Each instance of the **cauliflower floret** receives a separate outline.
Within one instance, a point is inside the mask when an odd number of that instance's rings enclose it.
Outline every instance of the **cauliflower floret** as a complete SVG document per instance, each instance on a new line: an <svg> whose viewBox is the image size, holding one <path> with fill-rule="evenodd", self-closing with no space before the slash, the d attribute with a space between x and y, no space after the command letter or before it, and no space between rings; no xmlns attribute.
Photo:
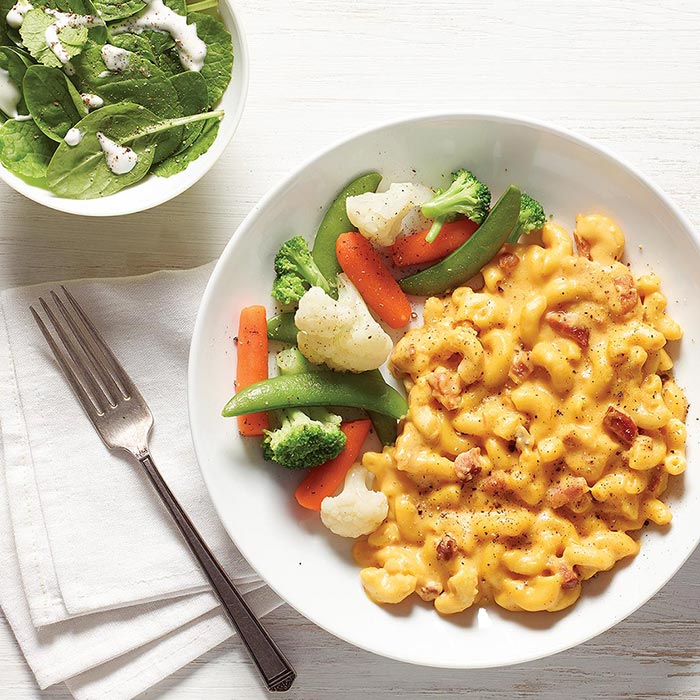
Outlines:
<svg viewBox="0 0 700 700"><path fill-rule="evenodd" d="M299 331L297 338L298 347L304 356L315 365L325 363L332 369L343 371L362 372L378 368L386 361L393 347L391 338L373 318L356 288L343 273L337 277L338 287L338 301L334 300L319 287L312 287L301 298L295 317L295 323Z"/></svg>
<svg viewBox="0 0 700 700"><path fill-rule="evenodd" d="M359 464L355 464L348 472L345 479L343 490L337 496L324 498L321 504L321 519L324 525L335 534L343 537L354 538L372 533L381 524L388 514L388 502L386 496L383 492L373 491L369 488L374 477L366 468Z"/></svg>
<svg viewBox="0 0 700 700"><path fill-rule="evenodd" d="M433 190L421 184L409 183L393 183L387 191L376 193L370 192L346 198L346 211L349 219L369 241L378 246L383 247L392 245L401 231L401 223L405 216L413 209L430 200L434 195Z"/></svg>

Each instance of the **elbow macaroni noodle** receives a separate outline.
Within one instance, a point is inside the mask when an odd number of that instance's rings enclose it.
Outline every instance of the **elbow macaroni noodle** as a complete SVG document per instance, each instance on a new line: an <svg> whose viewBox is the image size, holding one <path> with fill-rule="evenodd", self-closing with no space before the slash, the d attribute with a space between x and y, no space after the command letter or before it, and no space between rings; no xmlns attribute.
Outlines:
<svg viewBox="0 0 700 700"><path fill-rule="evenodd" d="M666 526L672 517L661 498L670 477L684 470L686 398L669 373L673 364L665 343L681 338L681 328L665 314L666 301L655 274L634 279L621 261L625 236L607 216L578 216L574 240L560 227L549 222L542 231L542 244L509 246L483 270L484 286L480 293L463 286L446 297L427 299L423 327L408 331L392 355L392 370L406 381L410 410L395 446L364 456L363 463L376 477L376 486L388 496L389 516L373 534L355 544L354 553L367 594L378 603L397 603L415 592L443 614L458 613L473 605L492 601L508 610L557 611L574 603L581 593L581 582L638 551L639 543L628 534L650 522Z"/></svg>

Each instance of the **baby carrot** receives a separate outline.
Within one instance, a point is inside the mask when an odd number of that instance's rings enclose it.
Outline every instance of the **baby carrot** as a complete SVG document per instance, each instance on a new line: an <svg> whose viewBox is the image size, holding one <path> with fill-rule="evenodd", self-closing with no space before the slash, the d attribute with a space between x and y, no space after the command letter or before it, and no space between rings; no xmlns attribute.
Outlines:
<svg viewBox="0 0 700 700"><path fill-rule="evenodd" d="M344 480L345 476L358 457L363 444L369 432L371 421L366 419L342 423L341 428L347 439L345 448L338 456L321 465L311 468L295 492L295 498L302 507L312 510L320 510L323 499L328 496L332 496Z"/></svg>
<svg viewBox="0 0 700 700"><path fill-rule="evenodd" d="M336 252L338 261L344 272L356 287L368 305L373 310L392 328L400 328L409 322L411 314L411 307L408 299L370 242L358 232L349 232L340 235L336 242Z"/></svg>
<svg viewBox="0 0 700 700"><path fill-rule="evenodd" d="M255 305L243 309L240 314L237 347L237 367L236 388L237 392L268 377L268 344L266 310L263 306ZM268 412L261 412L239 416L238 423L240 434L246 436L260 436L264 434L263 430L268 428Z"/></svg>
<svg viewBox="0 0 700 700"><path fill-rule="evenodd" d="M433 243L427 243L426 238L429 229L398 239L390 249L393 262L398 267L404 267L431 262L444 258L462 245L478 229L478 224L468 219L464 218L453 222L443 224L440 234Z"/></svg>
<svg viewBox="0 0 700 700"><path fill-rule="evenodd" d="M338 236L346 231L355 230L347 216L346 209L346 201L348 197L355 196L368 192L375 192L382 179L382 175L376 172L369 172L348 183L338 195L326 212L314 239L312 255L318 267L327 279L334 280L341 270L336 257L336 241Z"/></svg>

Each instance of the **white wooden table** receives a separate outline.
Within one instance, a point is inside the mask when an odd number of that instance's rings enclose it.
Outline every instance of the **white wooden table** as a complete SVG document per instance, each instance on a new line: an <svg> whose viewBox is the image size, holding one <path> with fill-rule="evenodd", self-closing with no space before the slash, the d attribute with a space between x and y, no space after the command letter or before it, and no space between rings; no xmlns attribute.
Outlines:
<svg viewBox="0 0 700 700"><path fill-rule="evenodd" d="M512 111L558 123L604 143L653 176L678 202L696 225L700 223L700 5L697 0L493 0L295 0L238 0L253 59L248 104L236 138L214 170L189 192L153 211L123 219L92 221L51 213L0 185L0 284L4 287L54 279L143 273L164 267L187 268L215 258L254 202L288 170L336 139L374 123L428 110ZM632 617L591 642L546 660L500 670L462 672L422 669L382 659L338 641L284 606L269 618L269 626L295 664L300 676L291 698L373 699L392 695L404 698L636 698L700 698L700 550L659 594ZM221 646L142 696L162 700L240 700L265 697L238 641ZM69 694L61 687L39 692L4 619L0 616L0 697L4 700L68 700Z"/></svg>

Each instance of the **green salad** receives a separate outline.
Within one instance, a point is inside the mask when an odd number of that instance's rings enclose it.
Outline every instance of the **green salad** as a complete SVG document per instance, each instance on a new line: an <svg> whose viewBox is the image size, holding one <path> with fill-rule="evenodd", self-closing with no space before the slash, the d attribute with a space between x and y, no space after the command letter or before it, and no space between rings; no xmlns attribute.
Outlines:
<svg viewBox="0 0 700 700"><path fill-rule="evenodd" d="M219 0L201 0L187 5L184 0L49 0L34 4L29 0L0 0L0 161L5 168L28 183L44 188L63 198L86 199L108 196L143 179L149 172L164 178L180 172L209 149L216 137L223 111L214 109L230 82L233 60L232 39L222 22L213 14Z"/></svg>

